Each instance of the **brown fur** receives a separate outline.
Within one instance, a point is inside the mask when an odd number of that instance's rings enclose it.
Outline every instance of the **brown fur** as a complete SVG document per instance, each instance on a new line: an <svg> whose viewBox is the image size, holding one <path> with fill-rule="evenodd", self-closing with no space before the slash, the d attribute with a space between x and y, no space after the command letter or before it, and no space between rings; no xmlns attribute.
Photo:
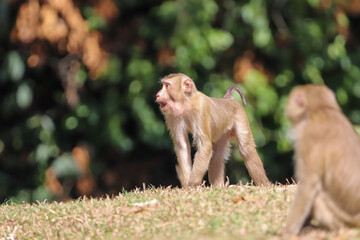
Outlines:
<svg viewBox="0 0 360 240"><path fill-rule="evenodd" d="M254 142L246 115L240 104L232 99L230 90L238 88L234 87L227 91L226 98L211 98L198 91L193 81L187 76L183 74L172 74L165 77L161 80L163 87L157 94L157 100L165 117L166 124L173 140L178 162L177 173L182 186L195 186L200 185L206 172L209 171L209 179L211 184L215 186L223 186L224 182L224 164L229 155L229 138L234 135L239 145L240 151L250 175L257 185L266 185L270 184L267 178L261 161L256 151ZM197 148L193 164L191 160L190 145L188 138L188 132L193 135L194 144Z"/></svg>
<svg viewBox="0 0 360 240"><path fill-rule="evenodd" d="M292 209L290 213L284 233L286 235L297 235L308 219L314 219L321 225L330 229L335 229L345 226L360 226L360 141L350 122L342 113L333 93L330 89L323 85L305 85L294 88L290 94L286 110L286 114L293 124L293 133L296 165L295 170L296 177L299 183Z"/></svg>

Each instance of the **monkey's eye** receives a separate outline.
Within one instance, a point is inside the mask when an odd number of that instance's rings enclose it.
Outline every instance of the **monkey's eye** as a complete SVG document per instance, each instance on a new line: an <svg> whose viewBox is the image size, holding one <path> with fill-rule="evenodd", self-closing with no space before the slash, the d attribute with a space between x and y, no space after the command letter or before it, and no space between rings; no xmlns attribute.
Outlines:
<svg viewBox="0 0 360 240"><path fill-rule="evenodd" d="M171 86L170 85L169 83L164 83L165 88L167 89Z"/></svg>

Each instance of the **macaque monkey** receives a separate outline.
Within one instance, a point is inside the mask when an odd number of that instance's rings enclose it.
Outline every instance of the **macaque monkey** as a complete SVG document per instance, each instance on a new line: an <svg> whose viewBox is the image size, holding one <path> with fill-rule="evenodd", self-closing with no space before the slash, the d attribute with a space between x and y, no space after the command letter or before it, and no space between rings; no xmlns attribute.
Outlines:
<svg viewBox="0 0 360 240"><path fill-rule="evenodd" d="M360 227L360 141L351 123L342 113L334 94L330 89L323 85L305 85L296 87L291 91L286 108L286 114L293 126L292 132L294 140L295 160L295 176L299 182L294 202L283 233L286 238L299 234L300 230L313 219L321 226L330 229L337 229L344 226L351 227Z"/></svg>
<svg viewBox="0 0 360 240"><path fill-rule="evenodd" d="M240 88L233 86L228 89L223 98L211 98L198 91L192 79L183 74L171 74L161 79L162 89L156 94L156 100L159 104L162 112L165 116L166 125L170 132L173 141L178 163L176 167L177 174L183 188L201 185L203 178L207 171L211 185L219 187L224 185L224 166L225 162L229 156L229 139L235 137L239 146L240 152L243 158L249 173L256 185L269 185L270 183L265 173L263 165L256 151L255 145L246 114L241 105L232 98L231 94L232 90L236 90L241 96L245 106L247 104L243 93ZM193 137L193 142L197 149L193 164L191 158L191 150L188 137L189 132Z"/></svg>

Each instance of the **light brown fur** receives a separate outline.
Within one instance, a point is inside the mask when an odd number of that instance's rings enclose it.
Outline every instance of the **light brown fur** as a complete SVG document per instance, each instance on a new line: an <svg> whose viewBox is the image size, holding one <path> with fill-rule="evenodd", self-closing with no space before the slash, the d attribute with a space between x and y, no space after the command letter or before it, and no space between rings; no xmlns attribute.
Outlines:
<svg viewBox="0 0 360 240"><path fill-rule="evenodd" d="M286 114L293 124L292 134L294 139L295 159L295 174L299 183L294 203L284 230L284 236L297 235L306 223L311 219L316 220L320 225L330 229L337 229L344 226L360 226L360 141L352 125L342 113L333 93L330 89L323 85L305 85L294 88L290 94L286 110Z"/></svg>
<svg viewBox="0 0 360 240"><path fill-rule="evenodd" d="M236 87L232 87L227 93L224 98L212 98L205 95L196 89L194 82L187 76L183 74L172 74L165 77L161 80L163 86L157 95L157 100L165 117L166 124L173 140L179 166L175 167L182 187L200 185L206 172L209 171L209 179L211 184L215 186L223 186L224 182L224 165L229 155L229 138L235 137L239 145L240 151L250 175L257 185L266 185L270 184L267 178L261 161L256 151L254 142L246 115L240 104L232 99L231 94L232 89L236 89L242 96L245 99L240 89ZM188 133L192 133L194 144L197 149L192 165L190 150L190 144L188 138Z"/></svg>

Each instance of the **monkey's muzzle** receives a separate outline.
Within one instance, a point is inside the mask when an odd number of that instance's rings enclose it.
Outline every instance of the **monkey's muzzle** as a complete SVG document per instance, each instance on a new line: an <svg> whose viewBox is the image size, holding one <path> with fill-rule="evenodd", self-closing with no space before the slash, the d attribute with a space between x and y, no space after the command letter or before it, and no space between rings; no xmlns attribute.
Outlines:
<svg viewBox="0 0 360 240"><path fill-rule="evenodd" d="M156 102L159 104L161 109L162 109L168 104L166 102L158 101Z"/></svg>

